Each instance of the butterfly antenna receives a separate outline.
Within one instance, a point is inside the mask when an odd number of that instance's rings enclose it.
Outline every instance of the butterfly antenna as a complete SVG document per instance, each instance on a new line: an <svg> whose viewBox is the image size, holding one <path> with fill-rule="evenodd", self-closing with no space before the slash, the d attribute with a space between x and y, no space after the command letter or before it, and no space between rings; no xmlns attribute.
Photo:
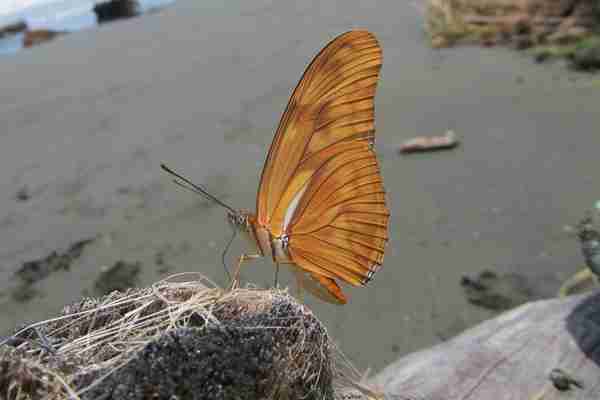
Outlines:
<svg viewBox="0 0 600 400"><path fill-rule="evenodd" d="M233 229L233 231L232 235L225 248L222 254L222 261L224 269L228 279L230 283L232 279L231 275L227 267L225 259L226 258L226 254L228 251L232 243L235 238L237 233L237 229Z"/></svg>
<svg viewBox="0 0 600 400"><path fill-rule="evenodd" d="M179 174L165 165L161 163L161 168L168 173L180 180L174 180L174 183L195 193L202 195L206 198L213 201L223 207L234 213L237 211L214 196L209 193L204 187L198 184L195 184L188 179Z"/></svg>

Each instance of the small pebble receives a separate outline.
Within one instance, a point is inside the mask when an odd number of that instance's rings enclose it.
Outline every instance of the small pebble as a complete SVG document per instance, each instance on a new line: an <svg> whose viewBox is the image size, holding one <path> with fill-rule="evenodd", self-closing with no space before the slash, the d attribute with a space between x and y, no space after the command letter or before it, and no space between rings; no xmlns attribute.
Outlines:
<svg viewBox="0 0 600 400"><path fill-rule="evenodd" d="M579 380L575 379L568 374L564 371L558 368L554 368L550 373L549 378L552 383L557 390L561 391L565 391L569 390L573 385L583 390L583 384Z"/></svg>
<svg viewBox="0 0 600 400"><path fill-rule="evenodd" d="M26 186L24 186L18 190L16 196L15 196L17 200L23 202L29 200L31 197L30 191L28 187Z"/></svg>

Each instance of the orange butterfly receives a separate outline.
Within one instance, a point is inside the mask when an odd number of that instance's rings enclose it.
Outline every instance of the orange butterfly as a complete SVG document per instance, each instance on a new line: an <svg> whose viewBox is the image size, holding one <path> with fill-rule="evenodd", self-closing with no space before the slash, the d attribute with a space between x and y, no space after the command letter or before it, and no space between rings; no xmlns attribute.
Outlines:
<svg viewBox="0 0 600 400"><path fill-rule="evenodd" d="M268 154L262 173L257 197L256 214L234 210L206 192L203 188L194 185L195 189L228 209L228 220L239 230L245 233L256 248L256 254L242 254L234 279L236 283L241 265L246 260L270 255L278 266L282 263L292 266L300 290L304 288L322 300L330 303L345 304L348 300L335 280L340 280L355 286L364 286L379 269L383 261L389 215L382 180L374 151L374 99L379 73L382 63L382 52L374 35L366 31L350 31L335 38L312 61L294 91L283 115ZM191 183L164 166L163 168L188 183Z"/></svg>

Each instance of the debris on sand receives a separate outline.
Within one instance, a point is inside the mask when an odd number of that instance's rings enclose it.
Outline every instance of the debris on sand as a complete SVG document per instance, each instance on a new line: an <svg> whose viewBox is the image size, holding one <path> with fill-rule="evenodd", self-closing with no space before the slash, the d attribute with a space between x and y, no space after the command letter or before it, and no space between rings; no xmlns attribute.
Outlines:
<svg viewBox="0 0 600 400"><path fill-rule="evenodd" d="M99 296L108 294L116 290L119 291L124 291L130 288L135 287L138 282L142 264L139 262L135 262L131 263L123 261L117 261L112 267L104 269L103 271L96 281L94 287L95 293Z"/></svg>
<svg viewBox="0 0 600 400"><path fill-rule="evenodd" d="M24 202L30 199L31 197L31 193L29 188L25 185L18 190L15 196L15 199L20 202Z"/></svg>
<svg viewBox="0 0 600 400"><path fill-rule="evenodd" d="M469 302L473 304L490 310L499 311L503 311L511 309L534 299L534 291L525 277L514 273L499 275L492 271L488 270L484 270L476 278L471 278L467 276L463 276L461 280L461 285Z"/></svg>
<svg viewBox="0 0 600 400"><path fill-rule="evenodd" d="M22 34L22 43L24 48L32 47L51 40L60 35L68 32L64 31L38 28L40 29L30 29L25 21L21 21L16 23L0 27L0 39L2 39L20 34Z"/></svg>
<svg viewBox="0 0 600 400"><path fill-rule="evenodd" d="M52 273L58 271L68 271L72 262L76 259L80 257L85 247L95 239L93 238L78 241L71 245L65 252L61 253L54 251L46 257L36 260L25 262L20 269L15 272L16 277L27 283L33 283L45 279Z"/></svg>
<svg viewBox="0 0 600 400"><path fill-rule="evenodd" d="M424 136L416 137L408 140L402 143L399 148L399 152L403 154L450 149L457 147L459 142L455 134L452 130L448 130L445 135L441 136L426 137Z"/></svg>
<svg viewBox="0 0 600 400"><path fill-rule="evenodd" d="M20 268L15 272L15 276L20 282L12 294L15 301L23 302L31 300L37 293L34 287L35 283L46 278L56 271L68 271L73 261L80 257L84 248L94 240L94 238L77 241L73 244L65 251L61 253L54 251L46 257L40 259L24 262Z"/></svg>
<svg viewBox="0 0 600 400"><path fill-rule="evenodd" d="M50 41L56 37L63 34L68 33L64 31L59 31L44 29L38 29L34 30L26 30L23 39L23 47L28 48L39 45L45 42Z"/></svg>

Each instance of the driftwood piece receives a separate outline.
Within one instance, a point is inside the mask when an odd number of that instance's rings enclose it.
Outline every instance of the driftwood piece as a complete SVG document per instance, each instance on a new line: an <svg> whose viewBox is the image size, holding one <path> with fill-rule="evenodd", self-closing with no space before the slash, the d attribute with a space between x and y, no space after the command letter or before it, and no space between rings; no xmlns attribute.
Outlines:
<svg viewBox="0 0 600 400"><path fill-rule="evenodd" d="M54 39L54 38L67 32L63 31L59 31L44 29L36 29L32 30L26 30L23 39L23 47L28 48L33 47Z"/></svg>
<svg viewBox="0 0 600 400"><path fill-rule="evenodd" d="M469 399L474 400L505 399L528 400L579 399L600 399L600 290L591 293L559 299L545 300L526 304L470 329L453 339L426 350L417 352L402 358L389 366L371 380L371 384L382 389L388 398L405 398L435 400ZM564 372L583 387L578 387L567 380L559 381L556 368L559 374Z"/></svg>
<svg viewBox="0 0 600 400"><path fill-rule="evenodd" d="M402 154L406 154L439 150L452 149L458 146L459 142L454 132L450 130L443 135L430 137L421 136L410 139L402 143L399 147L398 151Z"/></svg>

